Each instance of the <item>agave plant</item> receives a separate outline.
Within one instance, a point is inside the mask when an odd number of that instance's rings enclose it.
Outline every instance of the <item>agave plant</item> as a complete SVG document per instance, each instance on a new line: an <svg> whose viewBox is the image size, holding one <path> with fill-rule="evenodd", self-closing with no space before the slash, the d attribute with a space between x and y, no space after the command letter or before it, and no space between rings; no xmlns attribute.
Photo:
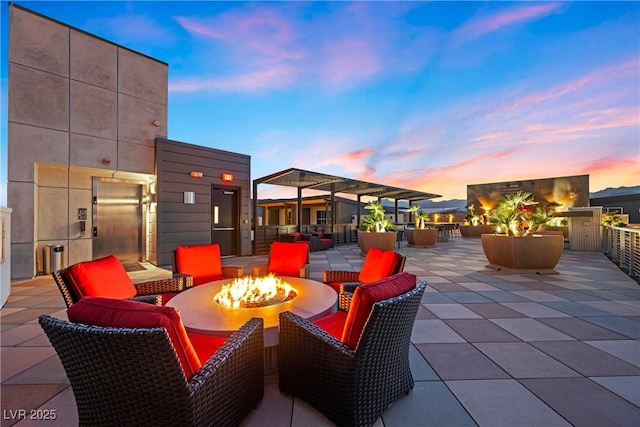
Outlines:
<svg viewBox="0 0 640 427"><path fill-rule="evenodd" d="M496 232L516 236L529 236L544 229L553 216L553 203L543 208L540 207L532 208L539 203L535 201L532 194L527 192L518 191L517 193L508 194L503 197L492 211L489 217L492 224Z"/></svg>
<svg viewBox="0 0 640 427"><path fill-rule="evenodd" d="M408 212L414 213L414 221L416 229L422 229L426 228L426 222L430 221L430 217L428 213L427 213L422 210L422 206L416 203L412 203L408 208Z"/></svg>
<svg viewBox="0 0 640 427"><path fill-rule="evenodd" d="M364 218L361 225L361 229L365 231L376 232L383 232L396 229L394 225L390 220L386 218L383 205L381 201L370 201L364 208L370 212L368 216Z"/></svg>

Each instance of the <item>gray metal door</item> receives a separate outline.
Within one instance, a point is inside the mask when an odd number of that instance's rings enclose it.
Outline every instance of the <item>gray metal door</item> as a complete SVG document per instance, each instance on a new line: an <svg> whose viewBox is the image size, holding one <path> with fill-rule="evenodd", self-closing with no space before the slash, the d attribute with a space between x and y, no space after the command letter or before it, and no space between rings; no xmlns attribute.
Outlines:
<svg viewBox="0 0 640 427"><path fill-rule="evenodd" d="M239 231L240 226L239 221L238 190L234 189L212 187L211 198L212 225L211 242L219 244L220 248L221 256L238 255L239 239L240 236Z"/></svg>
<svg viewBox="0 0 640 427"><path fill-rule="evenodd" d="M120 261L142 261L143 234L142 229L142 207L143 185L122 181L95 178L93 182L93 259L114 254Z"/></svg>

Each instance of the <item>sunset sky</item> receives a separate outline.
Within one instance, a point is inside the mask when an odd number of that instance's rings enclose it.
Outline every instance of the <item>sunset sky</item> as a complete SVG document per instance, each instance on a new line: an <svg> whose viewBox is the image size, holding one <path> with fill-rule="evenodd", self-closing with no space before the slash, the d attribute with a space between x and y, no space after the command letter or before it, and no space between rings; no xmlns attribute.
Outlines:
<svg viewBox="0 0 640 427"><path fill-rule="evenodd" d="M609 187L640 185L640 2L251 2L56 2L15 1L19 5L169 64L168 139L251 155L251 179L294 167L441 194L443 199L466 199L466 184L589 174L591 193ZM7 2L2 2L3 129L6 124ZM294 196L286 188L264 188L259 197ZM2 130L2 158L6 159L6 130Z"/></svg>

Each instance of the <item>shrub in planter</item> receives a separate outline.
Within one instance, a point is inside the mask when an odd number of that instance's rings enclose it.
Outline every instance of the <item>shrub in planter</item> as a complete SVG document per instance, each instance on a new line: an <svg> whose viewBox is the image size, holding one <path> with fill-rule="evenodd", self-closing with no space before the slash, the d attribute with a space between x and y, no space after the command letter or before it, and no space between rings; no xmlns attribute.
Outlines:
<svg viewBox="0 0 640 427"><path fill-rule="evenodd" d="M394 250L397 237L394 224L390 220L386 218L384 208L381 201L373 201L368 203L364 208L371 212L364 218L358 231L358 243L363 254L367 253L370 247L374 246L384 250Z"/></svg>

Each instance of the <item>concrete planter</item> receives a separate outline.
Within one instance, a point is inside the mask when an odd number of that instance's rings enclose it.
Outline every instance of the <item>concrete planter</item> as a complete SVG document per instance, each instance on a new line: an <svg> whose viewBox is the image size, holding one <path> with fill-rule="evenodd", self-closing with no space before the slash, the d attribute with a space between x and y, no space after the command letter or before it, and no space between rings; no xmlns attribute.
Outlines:
<svg viewBox="0 0 640 427"><path fill-rule="evenodd" d="M537 235L526 237L520 237L492 234L483 234L481 238L484 252L490 264L486 267L498 269L507 269L517 273L557 273L554 269L560 258L564 247L564 239L562 235Z"/></svg>
<svg viewBox="0 0 640 427"><path fill-rule="evenodd" d="M438 237L438 230L435 228L428 228L424 229L406 229L404 233L406 237L407 242L410 246L419 247L430 247L435 245Z"/></svg>
<svg viewBox="0 0 640 427"><path fill-rule="evenodd" d="M491 225L460 225L459 228L461 236L464 237L480 238L481 234L487 234L492 233L493 229Z"/></svg>
<svg viewBox="0 0 640 427"><path fill-rule="evenodd" d="M393 231L383 232L379 233L373 232L366 232L359 230L357 231L358 243L362 253L366 255L370 247L377 247L384 250L394 250L395 248L397 237L397 232Z"/></svg>

